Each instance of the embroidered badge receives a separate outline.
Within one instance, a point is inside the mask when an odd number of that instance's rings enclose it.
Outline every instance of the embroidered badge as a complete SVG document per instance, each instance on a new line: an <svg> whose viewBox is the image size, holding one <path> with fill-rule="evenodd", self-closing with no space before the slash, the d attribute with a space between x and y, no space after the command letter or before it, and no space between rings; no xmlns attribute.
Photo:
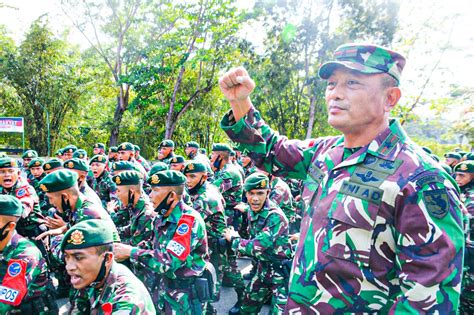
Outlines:
<svg viewBox="0 0 474 315"><path fill-rule="evenodd" d="M46 167L44 168L48 170L51 169L51 165L47 163L47 165L46 163L44 167Z"/></svg>
<svg viewBox="0 0 474 315"><path fill-rule="evenodd" d="M465 171L468 169L467 165L465 164L463 164L460 166L460 170Z"/></svg>
<svg viewBox="0 0 474 315"><path fill-rule="evenodd" d="M179 225L177 229L177 233L180 235L182 235L186 234L189 230L189 226L185 223L184 223L180 225Z"/></svg>
<svg viewBox="0 0 474 315"><path fill-rule="evenodd" d="M47 187L43 184L42 184L39 186L40 188L43 192L47 192L48 191Z"/></svg>
<svg viewBox="0 0 474 315"><path fill-rule="evenodd" d="M151 178L151 183L154 184L158 184L160 181L158 176L157 175L153 175Z"/></svg>
<svg viewBox="0 0 474 315"><path fill-rule="evenodd" d="M72 232L70 236L70 238L67 242L74 245L79 245L84 243L85 242L83 233L82 232L82 231L77 230L73 232Z"/></svg>
<svg viewBox="0 0 474 315"><path fill-rule="evenodd" d="M99 156L98 159L99 162L102 162L103 158L102 156Z"/></svg>
<svg viewBox="0 0 474 315"><path fill-rule="evenodd" d="M115 179L116 184L121 184L121 180L120 177L117 176Z"/></svg>
<svg viewBox="0 0 474 315"><path fill-rule="evenodd" d="M12 262L8 267L8 269L7 271L10 277L16 277L22 270L20 263L16 262Z"/></svg>
<svg viewBox="0 0 474 315"><path fill-rule="evenodd" d="M188 166L188 170L194 170L194 164L190 163Z"/></svg>
<svg viewBox="0 0 474 315"><path fill-rule="evenodd" d="M74 163L72 162L68 162L67 165L67 167L72 169L74 167Z"/></svg>
<svg viewBox="0 0 474 315"><path fill-rule="evenodd" d="M432 216L436 218L441 219L446 216L449 206L449 202L447 193L445 189L439 189L435 190L424 191L423 193L425 205L428 211Z"/></svg>
<svg viewBox="0 0 474 315"><path fill-rule="evenodd" d="M41 162L37 161L34 163L34 166L40 166L41 164Z"/></svg>
<svg viewBox="0 0 474 315"><path fill-rule="evenodd" d="M24 197L27 193L27 190L24 188L22 188L18 190L16 194L17 197L20 198Z"/></svg>
<svg viewBox="0 0 474 315"><path fill-rule="evenodd" d="M266 186L266 180L262 180L260 184L260 186L261 188L265 188Z"/></svg>

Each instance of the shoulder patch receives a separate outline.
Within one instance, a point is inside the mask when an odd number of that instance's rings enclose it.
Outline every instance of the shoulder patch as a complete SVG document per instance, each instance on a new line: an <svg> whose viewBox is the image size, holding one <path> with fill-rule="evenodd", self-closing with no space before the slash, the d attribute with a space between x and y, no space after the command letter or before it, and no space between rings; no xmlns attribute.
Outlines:
<svg viewBox="0 0 474 315"><path fill-rule="evenodd" d="M176 231L171 241L167 244L166 248L168 252L184 262L190 253L191 249L191 243L192 227L195 221L195 217L191 215L187 214L183 214L178 222Z"/></svg>
<svg viewBox="0 0 474 315"><path fill-rule="evenodd" d="M438 175L427 175L429 176L422 177L417 180L416 183L418 187L422 187L430 183L442 183L444 182L444 178L442 176Z"/></svg>
<svg viewBox="0 0 474 315"><path fill-rule="evenodd" d="M29 193L27 189L22 187L23 188L19 188L16 192L16 197L18 198L22 198L30 195L29 194Z"/></svg>
<svg viewBox="0 0 474 315"><path fill-rule="evenodd" d="M12 259L8 262L7 271L0 286L0 302L16 306L20 305L23 298L27 293L26 272L26 262L22 260L18 259Z"/></svg>
<svg viewBox="0 0 474 315"><path fill-rule="evenodd" d="M423 191L423 196L426 207L431 216L436 218L441 219L445 217L448 211L449 207L449 202L448 195L446 189L437 189L433 190Z"/></svg>

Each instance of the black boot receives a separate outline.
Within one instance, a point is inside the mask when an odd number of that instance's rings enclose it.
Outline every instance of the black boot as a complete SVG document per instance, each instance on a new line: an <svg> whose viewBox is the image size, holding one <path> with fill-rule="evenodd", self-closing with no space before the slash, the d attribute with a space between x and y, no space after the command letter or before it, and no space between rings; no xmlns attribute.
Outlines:
<svg viewBox="0 0 474 315"><path fill-rule="evenodd" d="M240 310L242 303L244 291L243 289L236 289L237 297L237 301L235 305L230 309L228 314L231 315L236 315L240 314Z"/></svg>

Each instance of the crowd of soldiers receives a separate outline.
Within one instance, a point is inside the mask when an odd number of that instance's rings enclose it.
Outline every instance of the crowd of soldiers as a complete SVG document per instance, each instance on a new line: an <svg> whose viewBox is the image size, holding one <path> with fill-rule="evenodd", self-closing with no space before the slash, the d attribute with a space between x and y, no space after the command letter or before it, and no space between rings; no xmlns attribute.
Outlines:
<svg viewBox="0 0 474 315"><path fill-rule="evenodd" d="M266 302L271 304L271 313L328 314L338 312L412 312L471 313L474 308L474 217L474 154L458 150L446 153L444 160L410 142L397 122L386 120L391 126L374 134L368 143L361 143L336 120L340 112L349 108L344 102L329 110L329 122L346 136L297 141L280 136L265 123L248 98L255 85L243 68L232 69L221 78L220 87L232 107L220 124L234 144L214 143L210 157L194 140L184 145L184 156L176 154L175 142L166 138L158 146L158 160L150 163L141 156L139 147L129 142L107 148L103 143L94 144L90 159L87 151L71 144L57 151L56 157L44 160L33 150L25 151L20 161L9 156L0 159L0 313L58 314L57 297L69 298L69 312L76 314L110 314L117 312L136 314L215 314L222 286L234 287L238 299L228 314L258 314ZM405 60L398 54L375 45L351 45L338 47L335 61L321 66L319 76L328 81L327 101L341 100L359 85L369 86L373 78L388 76L397 83ZM250 273L242 275L236 259L248 256L253 264ZM389 94L386 100L395 105L399 97ZM388 80L388 91L397 91Z"/></svg>

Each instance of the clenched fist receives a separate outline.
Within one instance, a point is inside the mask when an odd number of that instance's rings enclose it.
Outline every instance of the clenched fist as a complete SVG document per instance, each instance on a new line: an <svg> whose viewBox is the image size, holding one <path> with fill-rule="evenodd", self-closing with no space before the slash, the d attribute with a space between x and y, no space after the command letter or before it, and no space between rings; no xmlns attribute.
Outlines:
<svg viewBox="0 0 474 315"><path fill-rule="evenodd" d="M249 76L247 71L242 67L236 67L238 68L233 68L226 72L219 80L219 87L224 95L231 104L235 120L237 121L247 114L252 105L249 96L255 87L255 83Z"/></svg>

